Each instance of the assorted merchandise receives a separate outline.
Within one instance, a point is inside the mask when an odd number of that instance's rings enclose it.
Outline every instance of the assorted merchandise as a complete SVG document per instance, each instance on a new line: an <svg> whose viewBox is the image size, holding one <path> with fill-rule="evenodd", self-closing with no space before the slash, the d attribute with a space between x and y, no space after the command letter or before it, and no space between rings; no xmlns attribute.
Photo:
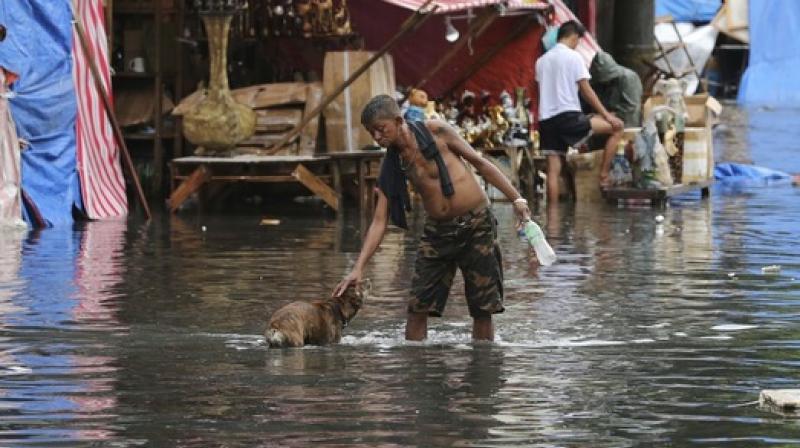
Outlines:
<svg viewBox="0 0 800 448"><path fill-rule="evenodd" d="M646 116L642 129L635 138L634 157L638 170L638 176L635 176L635 187L647 189L667 187L673 185L673 178L670 167L670 156L677 155L677 147L672 144L668 145L674 152L668 153L659 135L658 127L656 123L664 117L673 115L674 111L669 106L657 106ZM673 130L665 136L674 134ZM669 141L672 141L670 136Z"/></svg>
<svg viewBox="0 0 800 448"><path fill-rule="evenodd" d="M460 98L450 97L438 102L428 101L426 92L414 88L409 95L405 115L419 119L421 110L426 119L440 118L451 124L468 143L477 148L492 148L502 146L535 146L536 142L531 140L538 135L531 132L532 118L529 112L530 99L525 96L525 88L515 88L516 102L507 91L502 91L497 100L484 90L478 98L474 92L465 89Z"/></svg>
<svg viewBox="0 0 800 448"><path fill-rule="evenodd" d="M349 12L346 0L264 0L263 5L261 35L266 36L301 36L307 38L318 36L343 36L352 34L352 29Z"/></svg>
<svg viewBox="0 0 800 448"><path fill-rule="evenodd" d="M626 142L623 140L618 144L615 156L612 160L609 176L612 185L617 186L629 186L632 182L632 172L630 164L625 156L625 152Z"/></svg>
<svg viewBox="0 0 800 448"><path fill-rule="evenodd" d="M426 113L426 109L429 103L427 93L420 89L412 89L408 98L409 105L404 114L404 118L409 121L423 121L428 118Z"/></svg>

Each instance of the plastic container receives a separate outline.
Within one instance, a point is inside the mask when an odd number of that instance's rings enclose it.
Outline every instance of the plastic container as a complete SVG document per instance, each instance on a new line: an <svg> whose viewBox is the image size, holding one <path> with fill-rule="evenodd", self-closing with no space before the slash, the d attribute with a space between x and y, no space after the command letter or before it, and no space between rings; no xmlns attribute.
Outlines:
<svg viewBox="0 0 800 448"><path fill-rule="evenodd" d="M609 176L613 185L618 186L627 186L631 184L633 179L631 166L625 156L625 141L620 141L617 147L616 154L612 160Z"/></svg>
<svg viewBox="0 0 800 448"><path fill-rule="evenodd" d="M536 253L539 264L546 266L550 266L556 261L557 257L551 246L548 243L540 226L531 220L525 222L523 230L524 235L528 242L533 248Z"/></svg>

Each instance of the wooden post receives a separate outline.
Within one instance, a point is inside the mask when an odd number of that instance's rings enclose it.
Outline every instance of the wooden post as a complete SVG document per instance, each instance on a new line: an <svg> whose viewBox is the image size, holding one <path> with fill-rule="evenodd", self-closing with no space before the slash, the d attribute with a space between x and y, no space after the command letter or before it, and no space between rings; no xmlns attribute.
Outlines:
<svg viewBox="0 0 800 448"><path fill-rule="evenodd" d="M160 198L163 193L164 148L163 141L162 111L163 105L163 90L161 63L161 26L163 7L160 1L153 1L154 27L154 73L153 80L155 84L155 104L153 113L154 127L155 131L153 143L153 157L155 190Z"/></svg>
<svg viewBox="0 0 800 448"><path fill-rule="evenodd" d="M151 212L142 188L135 168L128 150L118 122L108 96L108 94L103 84L94 57L94 53L90 51L82 23L77 15L72 4L70 4L72 8L73 22L83 51L86 56L88 63L107 115L112 125L115 137L122 152L124 165L128 168L129 175L136 189L137 195L143 208L146 220L151 220Z"/></svg>
<svg viewBox="0 0 800 448"><path fill-rule="evenodd" d="M269 148L271 152L276 152L299 135L302 130L306 125L317 117L324 109L330 103L351 84L361 76L370 66L387 52L404 36L410 32L415 30L431 17L433 12L439 7L436 5L429 11L424 11L433 0L427 0L424 4L402 24L399 30L392 39L391 39L336 89L330 94L312 111L305 115L299 124L276 143L265 147Z"/></svg>
<svg viewBox="0 0 800 448"><path fill-rule="evenodd" d="M344 198L342 186L342 177L341 160L337 159L332 159L330 165L334 189L336 193L337 201L341 205L343 202L343 198Z"/></svg>
<svg viewBox="0 0 800 448"><path fill-rule="evenodd" d="M364 159L359 159L356 161L357 173L358 190L359 204L359 212L363 215L367 213L366 206L367 201L366 196L366 182L365 178L366 176Z"/></svg>

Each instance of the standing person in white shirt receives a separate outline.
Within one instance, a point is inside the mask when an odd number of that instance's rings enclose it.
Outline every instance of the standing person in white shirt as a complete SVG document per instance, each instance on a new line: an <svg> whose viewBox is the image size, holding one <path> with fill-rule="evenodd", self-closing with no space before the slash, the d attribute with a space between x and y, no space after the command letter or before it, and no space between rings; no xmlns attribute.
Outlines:
<svg viewBox="0 0 800 448"><path fill-rule="evenodd" d="M539 85L539 118L540 146L547 153L547 199L551 204L559 200L559 178L567 149L593 134L606 134L610 135L606 143L599 181L601 188L607 186L609 169L618 143L623 135L624 123L604 107L588 82L591 77L581 56L575 49L586 31L582 25L573 20L562 23L557 34L557 44L536 61L536 78ZM598 114L587 115L582 112L579 93Z"/></svg>

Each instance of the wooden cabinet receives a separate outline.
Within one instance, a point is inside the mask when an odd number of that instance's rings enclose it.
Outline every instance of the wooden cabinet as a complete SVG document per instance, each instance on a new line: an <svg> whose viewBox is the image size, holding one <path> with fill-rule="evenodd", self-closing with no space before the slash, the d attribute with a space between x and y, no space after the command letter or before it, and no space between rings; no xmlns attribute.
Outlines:
<svg viewBox="0 0 800 448"><path fill-rule="evenodd" d="M162 195L165 185L166 163L169 158L181 155L182 139L178 132L179 126L169 112L183 93L181 53L178 39L183 30L184 14L181 0L106 0L106 22L108 31L112 73L113 94L116 112L128 146L140 166L151 163L150 169L143 169L143 186L151 194Z"/></svg>

